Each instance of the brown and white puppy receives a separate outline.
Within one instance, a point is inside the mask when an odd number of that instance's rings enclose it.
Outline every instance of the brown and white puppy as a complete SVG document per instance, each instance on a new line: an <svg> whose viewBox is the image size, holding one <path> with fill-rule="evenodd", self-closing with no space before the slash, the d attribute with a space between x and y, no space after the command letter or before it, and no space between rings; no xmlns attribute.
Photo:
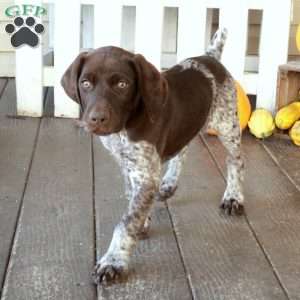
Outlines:
<svg viewBox="0 0 300 300"><path fill-rule="evenodd" d="M62 85L69 96L81 106L83 113L81 123L86 130L100 136L104 145L114 156L120 165L124 175L129 206L118 225L116 226L110 246L106 253L97 263L94 276L96 282L109 281L127 271L130 256L140 234L148 231L151 207L155 198L163 200L173 195L176 189L185 151L189 143L199 132L205 123L219 132L219 137L228 151L228 175L227 186L220 207L229 213L242 214L243 206L243 196L241 183L243 176L243 164L240 151L240 129L238 120L236 94L233 78L219 61L226 36L226 30L219 30L216 34L205 55L187 59L168 70L161 73L141 55L137 55L116 47L104 47L88 52L81 53L69 67L62 78ZM160 179L161 165L166 162L168 167L162 179Z"/></svg>

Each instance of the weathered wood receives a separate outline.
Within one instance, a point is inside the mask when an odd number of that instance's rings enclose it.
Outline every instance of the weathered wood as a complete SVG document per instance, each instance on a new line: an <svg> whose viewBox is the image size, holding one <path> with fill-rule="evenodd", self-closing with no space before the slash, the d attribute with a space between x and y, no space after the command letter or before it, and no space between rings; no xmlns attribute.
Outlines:
<svg viewBox="0 0 300 300"><path fill-rule="evenodd" d="M54 115L54 88L52 87L47 87L45 90L44 107L43 112L43 116L46 117L53 117Z"/></svg>
<svg viewBox="0 0 300 300"><path fill-rule="evenodd" d="M132 259L130 267L130 273L127 280L117 285L113 285L109 287L99 288L99 299L111 299L115 300L136 299L149 299L153 300L168 299L192 299L173 233L173 232L165 205L157 203L153 213L152 226L149 239L139 242L136 252ZM95 168L95 197L97 232L97 252L99 256L105 253L109 244L113 231L114 226L118 223L129 202L124 198L123 181L120 169L118 165L104 148L98 139L94 140Z"/></svg>
<svg viewBox="0 0 300 300"><path fill-rule="evenodd" d="M17 114L16 97L16 93L15 80L10 78L5 88L5 90L3 96L1 97L0 104L0 115L5 115L14 116Z"/></svg>
<svg viewBox="0 0 300 300"><path fill-rule="evenodd" d="M2 93L3 95L4 89L6 87L8 80L7 78L0 78L0 102L2 98L1 97Z"/></svg>
<svg viewBox="0 0 300 300"><path fill-rule="evenodd" d="M1 50L0 55L0 76L9 77L14 77L15 75L15 53L13 52L2 52ZM6 45L11 46L10 41L11 40L7 39L7 33L3 30L0 34L0 39L2 44L3 40ZM7 42L5 43L5 39ZM1 38L4 37L6 38Z"/></svg>
<svg viewBox="0 0 300 300"><path fill-rule="evenodd" d="M279 138L270 137L263 142L265 148L269 153L277 164L282 170L298 188L300 191L300 154L299 147L293 144L293 143L290 139L288 140L279 139Z"/></svg>
<svg viewBox="0 0 300 300"><path fill-rule="evenodd" d="M300 249L300 209L299 192L296 188L281 171L260 144L256 142L254 138L246 134L243 138L243 150L245 158L246 172L244 188L245 190L245 201L246 213L250 224L253 229L277 276L280 280L290 299L299 299ZM209 147L223 172L225 174L224 157L225 151L216 138L206 137Z"/></svg>
<svg viewBox="0 0 300 300"><path fill-rule="evenodd" d="M197 138L191 145L181 179L179 183L179 187L175 197L168 202L174 225L188 274L192 287L195 299L220 299L224 300L249 299L256 299L283 300L285 296L252 233L243 217L231 217L221 214L218 207L225 188L224 182L207 150Z"/></svg>
<svg viewBox="0 0 300 300"><path fill-rule="evenodd" d="M278 68L277 82L276 105L276 111L285 106L295 101L299 98L300 88L300 62L290 62L290 63L283 65Z"/></svg>
<svg viewBox="0 0 300 300"><path fill-rule="evenodd" d="M6 268L10 253L11 244L15 231L16 222L28 171L38 126L38 120L29 119L23 120L8 119L2 115L2 104L15 99L15 90L7 86L0 100L0 151L0 295L1 293L1 288L5 275Z"/></svg>
<svg viewBox="0 0 300 300"><path fill-rule="evenodd" d="M20 220L18 225L10 262L8 268L8 273L1 300L19 300L29 299L33 300L56 299L96 299L95 288L91 282L90 275L94 262L94 238L91 158L91 144L90 137L80 133L71 120L43 119L30 175L24 198Z"/></svg>

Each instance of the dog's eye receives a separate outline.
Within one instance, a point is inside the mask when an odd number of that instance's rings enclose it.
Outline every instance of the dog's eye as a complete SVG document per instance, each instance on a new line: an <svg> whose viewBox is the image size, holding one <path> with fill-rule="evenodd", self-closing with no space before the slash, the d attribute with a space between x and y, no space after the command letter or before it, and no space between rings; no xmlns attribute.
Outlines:
<svg viewBox="0 0 300 300"><path fill-rule="evenodd" d="M128 83L124 80L120 80L117 84L118 88L123 89L127 88L128 87Z"/></svg>
<svg viewBox="0 0 300 300"><path fill-rule="evenodd" d="M87 80L83 80L81 83L82 87L86 89L88 89L92 86L91 82Z"/></svg>

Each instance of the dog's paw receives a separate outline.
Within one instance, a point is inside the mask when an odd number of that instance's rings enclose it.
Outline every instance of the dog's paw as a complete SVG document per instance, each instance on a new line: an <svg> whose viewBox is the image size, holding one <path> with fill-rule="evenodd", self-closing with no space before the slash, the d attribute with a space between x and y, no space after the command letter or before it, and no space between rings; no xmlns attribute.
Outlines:
<svg viewBox="0 0 300 300"><path fill-rule="evenodd" d="M108 256L110 257L104 257L99 261L98 261L92 274L92 277L95 284L107 284L112 283L126 276L128 272L128 265L122 260L113 256Z"/></svg>
<svg viewBox="0 0 300 300"><path fill-rule="evenodd" d="M220 207L226 214L231 215L243 215L244 213L244 205L235 199L231 198L229 199L223 199L221 204Z"/></svg>
<svg viewBox="0 0 300 300"><path fill-rule="evenodd" d="M166 200L174 195L177 189L177 185L171 185L168 183L162 183L155 197L157 201L166 201Z"/></svg>

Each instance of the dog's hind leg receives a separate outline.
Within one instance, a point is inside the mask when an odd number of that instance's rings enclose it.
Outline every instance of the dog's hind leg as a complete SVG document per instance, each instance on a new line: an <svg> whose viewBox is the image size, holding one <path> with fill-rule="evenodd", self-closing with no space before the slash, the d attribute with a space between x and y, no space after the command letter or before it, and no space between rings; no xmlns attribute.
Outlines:
<svg viewBox="0 0 300 300"><path fill-rule="evenodd" d="M229 214L234 213L239 214L243 214L243 207L244 197L242 188L244 164L242 159L241 154L240 148L241 140L239 135L229 134L231 135L222 135L219 137L222 143L228 151L227 164L227 186L222 200L221 207L223 209Z"/></svg>
<svg viewBox="0 0 300 300"><path fill-rule="evenodd" d="M242 186L244 166L241 153L241 133L237 110L237 106L236 91L232 82L223 88L224 93L218 96L223 98L219 100L219 104L224 104L217 107L218 122L215 122L218 133L218 137L228 152L227 163L227 185L221 204L222 209L229 214L235 213L236 214L243 214L243 206L244 198Z"/></svg>
<svg viewBox="0 0 300 300"><path fill-rule="evenodd" d="M173 196L177 188L179 178L182 168L187 150L188 147L186 146L174 157L167 162L167 168L165 173L161 181L158 193L157 192L156 199L159 201L164 201L169 198Z"/></svg>

